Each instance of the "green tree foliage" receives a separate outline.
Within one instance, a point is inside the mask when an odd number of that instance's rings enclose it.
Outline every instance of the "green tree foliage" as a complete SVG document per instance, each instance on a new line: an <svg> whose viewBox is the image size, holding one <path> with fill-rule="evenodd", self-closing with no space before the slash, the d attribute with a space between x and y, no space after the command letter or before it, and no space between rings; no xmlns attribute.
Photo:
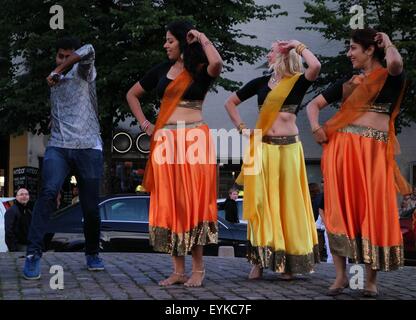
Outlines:
<svg viewBox="0 0 416 320"><path fill-rule="evenodd" d="M28 130L35 132L47 133L50 113L49 90L44 79L54 69L55 51L54 45L57 38L65 34L77 35L84 43L90 43L96 48L97 86L104 148L107 177L109 173L108 163L111 163L111 142L114 126L130 114L125 98L126 91L153 65L167 58L163 46L165 39L165 25L174 19L187 18L194 22L198 30L204 32L214 43L222 55L225 65L225 70L232 71L235 64L254 63L266 51L262 47L241 44L239 39L256 36L244 33L237 27L254 19L263 20L285 14L278 5L258 6L254 0L114 0L100 0L88 1L80 0L44 1L3 0L0 16L0 113L0 133L5 134L19 133ZM49 12L51 5L60 4L64 9L64 30L52 30L48 24L52 16ZM152 105L155 97L147 97L144 103L144 112L150 119L154 117ZM228 89L236 89L238 83L221 77L216 84Z"/></svg>
<svg viewBox="0 0 416 320"><path fill-rule="evenodd" d="M339 52L338 56L332 57L323 55L319 57L323 65L321 75L315 86L321 87L339 78L352 73L352 66L346 55L351 30L349 21L355 13L350 13L350 8L354 5L361 5L364 10L364 19L365 27L372 27L378 31L387 33L402 55L404 62L404 66L409 83L409 87L402 105L402 110L397 123L398 127L407 126L416 121L416 48L416 0L364 0L360 1L346 0L335 1L331 0L312 0L304 3L306 16L303 18L306 25L296 28L302 30L312 30L320 32L325 39L345 42L345 48Z"/></svg>

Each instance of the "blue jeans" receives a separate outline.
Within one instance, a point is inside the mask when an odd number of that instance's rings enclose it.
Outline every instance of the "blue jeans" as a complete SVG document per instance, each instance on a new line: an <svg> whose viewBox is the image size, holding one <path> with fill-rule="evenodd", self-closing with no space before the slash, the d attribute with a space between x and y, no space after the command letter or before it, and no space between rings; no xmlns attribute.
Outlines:
<svg viewBox="0 0 416 320"><path fill-rule="evenodd" d="M84 218L84 232L86 244L85 250L86 254L98 254L99 250L99 244L101 220L99 210L99 192L100 182L103 170L103 156L101 150L89 149L69 149L54 147L47 147L43 161L42 176L42 189L33 211L31 224L28 237L27 255L36 254L42 256L43 240L50 217L57 207L57 196L60 191L65 180L72 169L75 174L79 190L79 196Z"/></svg>

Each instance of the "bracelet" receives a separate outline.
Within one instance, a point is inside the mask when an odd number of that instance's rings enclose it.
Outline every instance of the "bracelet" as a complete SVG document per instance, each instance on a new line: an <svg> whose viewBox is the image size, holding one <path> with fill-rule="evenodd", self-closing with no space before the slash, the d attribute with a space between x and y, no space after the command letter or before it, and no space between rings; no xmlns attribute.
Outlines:
<svg viewBox="0 0 416 320"><path fill-rule="evenodd" d="M206 41L202 44L200 45L204 48L209 45L213 45L213 43L209 40Z"/></svg>
<svg viewBox="0 0 416 320"><path fill-rule="evenodd" d="M303 50L307 49L307 46L302 43L301 43L297 45L295 50L298 55L301 55L303 51Z"/></svg>
<svg viewBox="0 0 416 320"><path fill-rule="evenodd" d="M386 53L388 48L393 47L397 49L395 45L391 44L389 45L388 46L384 48L384 53Z"/></svg>
<svg viewBox="0 0 416 320"><path fill-rule="evenodd" d="M140 126L142 130L142 131L146 131L149 126L150 126L150 122L146 119Z"/></svg>
<svg viewBox="0 0 416 320"><path fill-rule="evenodd" d="M241 122L238 126L238 130L241 135L242 131L242 130L246 128L246 124L243 122Z"/></svg>
<svg viewBox="0 0 416 320"><path fill-rule="evenodd" d="M296 51L298 55L302 55L303 51L308 48L304 45L300 46L302 47L297 47L297 50Z"/></svg>
<svg viewBox="0 0 416 320"><path fill-rule="evenodd" d="M318 127L312 130L312 132L313 134L318 131L318 130L322 128L322 126L318 126Z"/></svg>
<svg viewBox="0 0 416 320"><path fill-rule="evenodd" d="M54 71L53 71L48 75L55 80L60 80L62 76L61 74Z"/></svg>

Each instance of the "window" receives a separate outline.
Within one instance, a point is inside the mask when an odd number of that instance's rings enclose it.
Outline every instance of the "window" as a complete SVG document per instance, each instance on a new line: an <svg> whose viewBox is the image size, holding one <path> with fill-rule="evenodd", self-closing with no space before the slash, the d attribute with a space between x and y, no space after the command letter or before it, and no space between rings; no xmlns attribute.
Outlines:
<svg viewBox="0 0 416 320"><path fill-rule="evenodd" d="M243 221L243 201L239 201L237 200L238 215L239 217L240 222Z"/></svg>
<svg viewBox="0 0 416 320"><path fill-rule="evenodd" d="M111 181L111 192L115 194L129 194L136 193L139 185L141 185L146 164L146 159L140 159L136 161L121 160L113 160L112 166Z"/></svg>
<svg viewBox="0 0 416 320"><path fill-rule="evenodd" d="M111 200L105 204L107 216L107 220L126 221L148 221L149 199L147 198L120 198L122 199Z"/></svg>
<svg viewBox="0 0 416 320"><path fill-rule="evenodd" d="M101 220L105 220L105 213L104 206L100 206L99 209Z"/></svg>

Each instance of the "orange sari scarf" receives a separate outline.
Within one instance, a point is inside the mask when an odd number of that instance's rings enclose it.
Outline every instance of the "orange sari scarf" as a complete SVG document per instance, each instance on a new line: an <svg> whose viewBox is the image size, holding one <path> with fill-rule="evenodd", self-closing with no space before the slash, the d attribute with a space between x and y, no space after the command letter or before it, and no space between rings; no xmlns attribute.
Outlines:
<svg viewBox="0 0 416 320"><path fill-rule="evenodd" d="M154 148L156 143L156 132L164 126L170 117L173 113L185 92L189 87L192 81L192 77L188 71L185 69L171 82L170 82L165 91L161 101L160 111L157 118L151 140L149 157L147 162L143 179L142 185L146 191L151 192L154 190L154 186L155 182L154 180L152 160Z"/></svg>
<svg viewBox="0 0 416 320"><path fill-rule="evenodd" d="M374 102L384 85L388 75L387 68L378 68L370 73L366 78L362 75L352 77L344 86L343 90L345 95L340 110L330 119L325 123L323 127L329 140L336 131L350 124L363 115L363 112L366 112ZM399 148L399 144L395 134L395 120L400 110L400 106L406 86L404 84L399 97L395 105L389 121L389 125L387 149L386 157L389 165L393 167L394 171L396 187L401 194L406 194L411 193L411 186L402 175L394 157L398 152Z"/></svg>

